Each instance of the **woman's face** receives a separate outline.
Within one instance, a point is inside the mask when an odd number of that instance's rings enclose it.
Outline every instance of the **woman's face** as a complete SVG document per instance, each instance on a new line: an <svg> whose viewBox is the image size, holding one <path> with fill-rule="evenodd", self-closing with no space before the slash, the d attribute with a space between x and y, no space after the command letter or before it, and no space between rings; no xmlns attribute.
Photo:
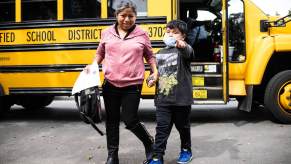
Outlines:
<svg viewBox="0 0 291 164"><path fill-rule="evenodd" d="M122 12L118 13L116 17L117 19L118 25L122 30L127 31L135 24L136 19L136 15L132 9L130 8L125 8Z"/></svg>

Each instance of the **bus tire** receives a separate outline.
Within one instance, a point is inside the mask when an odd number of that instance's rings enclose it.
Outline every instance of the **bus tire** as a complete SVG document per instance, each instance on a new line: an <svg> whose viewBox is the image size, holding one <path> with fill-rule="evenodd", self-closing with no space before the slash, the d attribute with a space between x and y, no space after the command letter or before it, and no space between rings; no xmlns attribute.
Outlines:
<svg viewBox="0 0 291 164"><path fill-rule="evenodd" d="M26 109L30 110L41 109L51 104L54 99L54 96L26 96L21 99L20 104L22 106Z"/></svg>
<svg viewBox="0 0 291 164"><path fill-rule="evenodd" d="M264 97L264 104L265 106L273 115L279 122L289 124L291 123L291 70L287 70L276 74L276 75L271 78L267 85Z"/></svg>

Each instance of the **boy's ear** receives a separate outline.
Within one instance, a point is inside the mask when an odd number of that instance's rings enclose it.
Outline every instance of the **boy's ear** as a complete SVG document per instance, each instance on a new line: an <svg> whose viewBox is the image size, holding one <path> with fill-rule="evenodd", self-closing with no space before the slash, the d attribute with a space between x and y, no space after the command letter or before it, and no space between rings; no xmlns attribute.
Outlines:
<svg viewBox="0 0 291 164"><path fill-rule="evenodd" d="M186 34L184 34L182 35L184 40L186 39Z"/></svg>

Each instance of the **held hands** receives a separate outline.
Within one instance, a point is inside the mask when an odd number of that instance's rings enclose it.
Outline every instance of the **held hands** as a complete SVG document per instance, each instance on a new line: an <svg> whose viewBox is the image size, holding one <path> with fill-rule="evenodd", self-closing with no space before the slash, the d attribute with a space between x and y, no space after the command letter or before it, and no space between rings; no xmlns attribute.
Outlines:
<svg viewBox="0 0 291 164"><path fill-rule="evenodd" d="M158 79L158 73L153 73L149 76L148 77L146 80L147 86L149 87L153 87L156 83Z"/></svg>
<svg viewBox="0 0 291 164"><path fill-rule="evenodd" d="M176 47L179 48L185 48L187 44L184 40L176 40Z"/></svg>

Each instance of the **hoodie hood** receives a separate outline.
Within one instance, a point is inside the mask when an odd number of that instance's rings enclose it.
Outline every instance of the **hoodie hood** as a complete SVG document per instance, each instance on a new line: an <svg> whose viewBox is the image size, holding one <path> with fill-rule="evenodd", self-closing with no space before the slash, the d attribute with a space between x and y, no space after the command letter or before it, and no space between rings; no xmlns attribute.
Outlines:
<svg viewBox="0 0 291 164"><path fill-rule="evenodd" d="M146 35L146 32L142 30L140 26L136 25L135 26L133 30L129 32L125 38L126 39L128 39L143 35ZM111 33L116 36L119 37L119 36L116 31L116 28L115 28L117 24L112 25L109 29L110 33Z"/></svg>

